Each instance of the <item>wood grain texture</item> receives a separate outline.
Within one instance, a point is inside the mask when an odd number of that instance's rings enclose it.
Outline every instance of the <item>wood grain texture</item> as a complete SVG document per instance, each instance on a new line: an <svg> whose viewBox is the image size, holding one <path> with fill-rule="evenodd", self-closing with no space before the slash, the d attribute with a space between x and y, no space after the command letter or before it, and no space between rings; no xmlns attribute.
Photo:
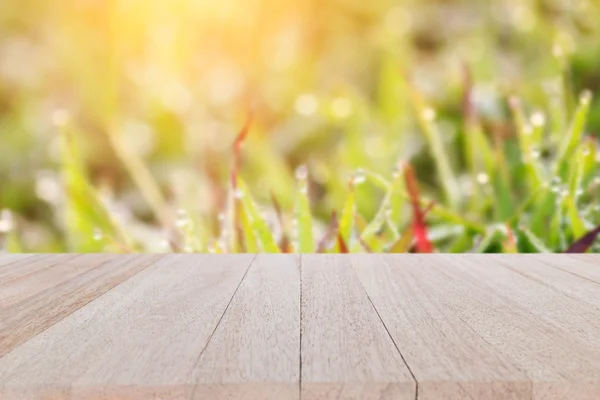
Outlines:
<svg viewBox="0 0 600 400"><path fill-rule="evenodd" d="M589 280L600 283L600 259L598 256L584 255L537 255L536 259L547 264Z"/></svg>
<svg viewBox="0 0 600 400"><path fill-rule="evenodd" d="M34 256L34 254L18 254L0 253L0 267L18 262Z"/></svg>
<svg viewBox="0 0 600 400"><path fill-rule="evenodd" d="M58 255L38 255L21 259L5 265L0 268L0 282L6 284L14 279L17 279L28 274L36 273L38 271L56 265L78 256L74 254L60 254Z"/></svg>
<svg viewBox="0 0 600 400"><path fill-rule="evenodd" d="M525 259L523 255L506 255L487 255L493 261L515 272L542 284L578 301L582 307L587 308L591 307L596 310L600 310L600 284L559 268L552 268L547 264L542 262L535 256L529 256ZM600 257L595 256L599 261Z"/></svg>
<svg viewBox="0 0 600 400"><path fill-rule="evenodd" d="M37 274L44 274L45 268L54 268L61 269L60 264L70 260L76 263L81 262L82 268L85 272L72 278L62 281L57 277L55 281L57 285L45 290L31 289L32 295L19 295L19 301L1 310L2 316L0 320L0 357L11 351L12 349L48 328L112 288L145 268L156 260L158 256L121 256L111 262L98 264L91 256L76 256L71 255L64 257L57 255L33 261L33 268L25 265L5 274L6 279L0 280L3 285L10 283L20 284L22 279L36 279ZM45 282L36 281L44 286Z"/></svg>
<svg viewBox="0 0 600 400"><path fill-rule="evenodd" d="M113 260L119 256L106 254L95 254L91 255L82 255L64 260L59 262L51 261L56 259L54 257L46 259L47 260L44 264L44 268L31 272L24 272L25 268L14 265L12 267L17 275L11 279L4 280L0 280L0 312L40 293L59 285L64 282L74 279L79 275L84 273L98 266L103 263Z"/></svg>
<svg viewBox="0 0 600 400"><path fill-rule="evenodd" d="M301 270L301 355L302 359L301 382L301 399L308 400L348 399L353 400L414 400L416 388L415 381L373 307L350 265L350 256L303 255Z"/></svg>
<svg viewBox="0 0 600 400"><path fill-rule="evenodd" d="M244 279L194 371L197 384L192 400L216 399L299 400L300 345L300 256L282 255L259 255L254 261Z"/></svg>
<svg viewBox="0 0 600 400"><path fill-rule="evenodd" d="M469 399L598 400L600 394L600 256L588 255L197 255L62 255L0 256L0 400L305 400L447 400Z"/></svg>
<svg viewBox="0 0 600 400"><path fill-rule="evenodd" d="M557 291L547 286L535 281L504 266L509 258L474 254L459 258L454 255L441 255L441 262L446 263L450 266L465 272L496 293L517 303L530 313L570 338L579 342L585 346L591 346L600 349L600 313L597 308L588 306ZM535 263L535 259L530 256L520 257L522 264L528 267Z"/></svg>
<svg viewBox="0 0 600 400"><path fill-rule="evenodd" d="M432 282L422 278L418 261L411 256L357 255L352 257L352 264L359 278L419 384L419 399L425 400L442 399L531 399L531 381L499 352L490 347L488 343L461 320L460 316L448 309L436 290L432 290Z"/></svg>
<svg viewBox="0 0 600 400"><path fill-rule="evenodd" d="M109 291L4 356L0 360L0 400L51 399L55 400L72 399L96 400L105 399L136 400L156 399L169 400L189 399L193 388L193 369L254 256L229 256L225 257L174 255L165 257Z"/></svg>
<svg viewBox="0 0 600 400"><path fill-rule="evenodd" d="M453 256L414 256L410 258L418 265L419 279L431 283L431 288L443 301L445 305L488 343L490 347L498 351L532 380L533 399L590 400L596 398L600 390L600 350L592 343L585 344L575 338L566 330L532 313L529 306L522 304L513 296L496 290L483 282L484 271L493 264L493 260L486 261L478 268L482 276L474 276L455 267L469 257L469 255ZM452 258L456 259L455 264L450 262Z"/></svg>

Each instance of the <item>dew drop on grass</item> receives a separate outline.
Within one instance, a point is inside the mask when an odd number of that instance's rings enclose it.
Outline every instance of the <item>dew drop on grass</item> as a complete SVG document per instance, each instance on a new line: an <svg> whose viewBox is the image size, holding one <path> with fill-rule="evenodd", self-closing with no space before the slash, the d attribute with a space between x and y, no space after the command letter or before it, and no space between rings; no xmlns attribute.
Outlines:
<svg viewBox="0 0 600 400"><path fill-rule="evenodd" d="M99 241L103 239L104 238L104 234L103 233L99 228L95 228L93 232L93 238L95 241Z"/></svg>
<svg viewBox="0 0 600 400"><path fill-rule="evenodd" d="M35 188L35 192L38 198L52 204L58 203L61 197L61 189L60 184L57 177L50 171L41 171L36 173Z"/></svg>
<svg viewBox="0 0 600 400"><path fill-rule="evenodd" d="M476 179L479 184L483 185L487 185L489 182L489 176L488 174L484 172L481 172L477 174Z"/></svg>
<svg viewBox="0 0 600 400"><path fill-rule="evenodd" d="M366 180L366 174L364 170L362 169L358 169L355 173L353 180L354 185L359 185L365 182Z"/></svg>
<svg viewBox="0 0 600 400"><path fill-rule="evenodd" d="M54 111L53 112L51 117L52 123L56 126L61 127L66 125L69 121L70 119L70 115L68 111L63 109L58 109Z"/></svg>
<svg viewBox="0 0 600 400"><path fill-rule="evenodd" d="M191 222L187 212L185 209L179 209L177 212L176 226L180 228L184 228L188 226Z"/></svg>
<svg viewBox="0 0 600 400"><path fill-rule="evenodd" d="M583 157L586 157L590 155L590 149L586 147L586 148L583 149L581 154L582 154Z"/></svg>
<svg viewBox="0 0 600 400"><path fill-rule="evenodd" d="M6 233L12 230L14 228L12 212L6 209L0 212L0 233Z"/></svg>
<svg viewBox="0 0 600 400"><path fill-rule="evenodd" d="M553 45L552 49L552 53L554 57L558 58L562 58L564 54L564 50L562 46L557 43Z"/></svg>
<svg viewBox="0 0 600 400"><path fill-rule="evenodd" d="M580 103L583 105L589 105L591 101L592 97L592 92L588 90L584 90L581 94L580 99Z"/></svg>
<svg viewBox="0 0 600 400"><path fill-rule="evenodd" d="M531 123L534 127L541 127L545 125L546 121L546 117L544 113L540 111L537 111L532 114L530 121Z"/></svg>
<svg viewBox="0 0 600 400"><path fill-rule="evenodd" d="M233 193L234 198L238 199L242 199L245 195L243 190L239 189L235 189Z"/></svg>
<svg viewBox="0 0 600 400"><path fill-rule="evenodd" d="M337 97L332 101L331 105L331 109L334 116L339 119L344 119L350 116L352 112L352 103L350 99L346 97Z"/></svg>
<svg viewBox="0 0 600 400"><path fill-rule="evenodd" d="M178 218L176 222L176 226L180 228L186 228L189 224L190 220L186 217L182 218Z"/></svg>
<svg viewBox="0 0 600 400"><path fill-rule="evenodd" d="M318 100L316 96L310 93L306 93L299 96L298 97L295 102L295 109L298 114L307 117L312 115L316 113L318 109Z"/></svg>
<svg viewBox="0 0 600 400"><path fill-rule="evenodd" d="M300 165L295 171L295 173L296 179L300 180L304 180L307 179L308 173L308 169L306 165Z"/></svg>
<svg viewBox="0 0 600 400"><path fill-rule="evenodd" d="M560 177L558 176L554 176L552 179L552 183L556 185L561 183L562 181Z"/></svg>
<svg viewBox="0 0 600 400"><path fill-rule="evenodd" d="M532 159L539 159L541 155L541 151L540 150L536 148L532 148L531 150L530 148L530 155Z"/></svg>
<svg viewBox="0 0 600 400"><path fill-rule="evenodd" d="M422 114L423 118L427 121L434 121L436 118L436 113L435 109L429 107L425 109L424 109Z"/></svg>
<svg viewBox="0 0 600 400"><path fill-rule="evenodd" d="M523 134L527 135L528 136L533 134L533 129L531 125L525 125L523 128Z"/></svg>

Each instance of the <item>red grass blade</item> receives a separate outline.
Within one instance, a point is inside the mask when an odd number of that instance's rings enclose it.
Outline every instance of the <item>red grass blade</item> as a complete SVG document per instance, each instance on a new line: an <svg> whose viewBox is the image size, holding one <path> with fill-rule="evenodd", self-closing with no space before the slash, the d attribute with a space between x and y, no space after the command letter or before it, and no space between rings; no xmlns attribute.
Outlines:
<svg viewBox="0 0 600 400"><path fill-rule="evenodd" d="M342 236L338 231L337 240L340 251L340 253L344 254L348 254L349 252L349 250L345 242L343 237Z"/></svg>
<svg viewBox="0 0 600 400"><path fill-rule="evenodd" d="M504 248L507 253L516 253L518 252L516 240L514 233L512 229L508 223L506 224L507 234L507 238L504 243Z"/></svg>
<svg viewBox="0 0 600 400"><path fill-rule="evenodd" d="M404 167L404 175L408 192L413 210L413 234L415 235L416 247L417 252L422 253L431 253L434 251L433 246L428 237L427 226L425 220L425 213L420 204L419 189L413 167L408 162Z"/></svg>
<svg viewBox="0 0 600 400"><path fill-rule="evenodd" d="M233 168L231 174L231 182L232 188L236 188L237 184L236 179L240 168L241 160L241 148L243 143L247 137L252 123L253 117L253 113L249 110L245 121L233 144L233 149L234 161Z"/></svg>
<svg viewBox="0 0 600 400"><path fill-rule="evenodd" d="M316 253L324 253L326 249L328 243L334 235L338 228L338 222L337 215L334 210L332 213L330 222L326 232L322 239L319 242L317 248Z"/></svg>
<svg viewBox="0 0 600 400"><path fill-rule="evenodd" d="M596 227L596 228L589 232L579 239L574 242L564 253L586 253L593 244L600 233L600 226Z"/></svg>
<svg viewBox="0 0 600 400"><path fill-rule="evenodd" d="M230 238L228 245L228 252L235 252L237 247L242 246L243 238L240 217L241 202L235 196L238 184L238 178L241 162L241 148L243 143L247 137L251 126L253 114L249 109L243 126L233 142L232 149L234 159L230 177L230 182L229 193L226 204L226 209L224 214L229 214L229 216L224 224Z"/></svg>
<svg viewBox="0 0 600 400"><path fill-rule="evenodd" d="M274 193L271 191L270 195L276 214L279 223L282 231L282 236L279 245L280 248L283 253L291 253L293 249L292 248L290 239L288 234L280 205Z"/></svg>

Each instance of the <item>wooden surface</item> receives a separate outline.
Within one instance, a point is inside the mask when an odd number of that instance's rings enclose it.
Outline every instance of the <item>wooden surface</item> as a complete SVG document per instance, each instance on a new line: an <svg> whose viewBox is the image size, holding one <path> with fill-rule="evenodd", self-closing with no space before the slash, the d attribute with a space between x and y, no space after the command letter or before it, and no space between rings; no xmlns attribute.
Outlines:
<svg viewBox="0 0 600 400"><path fill-rule="evenodd" d="M215 399L248 400L331 400L485 399L600 400L600 255L327 255L64 255L0 255L0 400L194 400Z"/></svg>

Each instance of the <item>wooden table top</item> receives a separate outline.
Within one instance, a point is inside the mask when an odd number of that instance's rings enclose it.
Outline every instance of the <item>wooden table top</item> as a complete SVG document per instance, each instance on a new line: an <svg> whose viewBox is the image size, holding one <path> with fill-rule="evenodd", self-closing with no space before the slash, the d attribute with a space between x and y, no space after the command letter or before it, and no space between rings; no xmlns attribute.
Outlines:
<svg viewBox="0 0 600 400"><path fill-rule="evenodd" d="M341 399L364 400L493 399L600 399L600 255L324 255L63 255L0 255L0 400L182 400L227 399L236 400Z"/></svg>

